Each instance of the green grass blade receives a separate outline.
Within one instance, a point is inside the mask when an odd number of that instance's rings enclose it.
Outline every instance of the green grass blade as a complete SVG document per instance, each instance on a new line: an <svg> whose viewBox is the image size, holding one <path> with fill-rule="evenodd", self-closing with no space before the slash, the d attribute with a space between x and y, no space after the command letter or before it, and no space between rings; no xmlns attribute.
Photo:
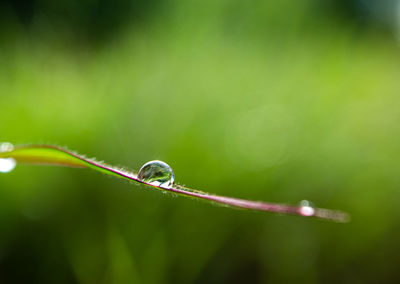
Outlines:
<svg viewBox="0 0 400 284"><path fill-rule="evenodd" d="M171 187L156 186L139 180L136 173L131 172L117 168L95 160L96 159L90 159L61 147L49 145L26 145L24 146L19 146L4 152L0 152L0 158L12 158L19 163L55 165L71 167L88 168L101 172L101 173L144 184L154 189L165 191L184 196L208 201L222 205L245 209L303 216L310 216L340 222L347 222L350 216L345 212L320 208L314 208L307 206L292 206L288 205L247 200L216 195L185 187L175 184Z"/></svg>

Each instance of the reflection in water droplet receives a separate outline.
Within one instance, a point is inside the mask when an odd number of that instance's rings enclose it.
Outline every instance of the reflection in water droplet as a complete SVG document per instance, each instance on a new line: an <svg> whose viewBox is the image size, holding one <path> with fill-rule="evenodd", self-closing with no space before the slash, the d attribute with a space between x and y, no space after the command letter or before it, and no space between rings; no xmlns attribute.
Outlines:
<svg viewBox="0 0 400 284"><path fill-rule="evenodd" d="M7 173L11 171L16 167L17 163L13 158L0 158L0 173ZM9 152L13 150L14 148L14 147L11 143L5 142L0 144L0 152Z"/></svg>
<svg viewBox="0 0 400 284"><path fill-rule="evenodd" d="M313 216L315 212L314 205L313 207L312 203L306 200L302 200L300 203L299 213L304 216Z"/></svg>
<svg viewBox="0 0 400 284"><path fill-rule="evenodd" d="M151 161L143 165L138 174L138 179L141 181L152 185L164 187L171 188L174 182L174 174L172 168L167 164L161 161L155 160L156 161Z"/></svg>

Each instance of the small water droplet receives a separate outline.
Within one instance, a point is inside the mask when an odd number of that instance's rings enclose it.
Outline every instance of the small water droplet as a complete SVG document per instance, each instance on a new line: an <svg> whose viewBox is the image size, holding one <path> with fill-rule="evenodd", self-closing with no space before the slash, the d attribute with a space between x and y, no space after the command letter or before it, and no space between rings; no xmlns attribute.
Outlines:
<svg viewBox="0 0 400 284"><path fill-rule="evenodd" d="M313 216L315 212L315 210L313 204L307 200L302 200L300 203L299 213L303 216Z"/></svg>
<svg viewBox="0 0 400 284"><path fill-rule="evenodd" d="M4 143L0 143L0 152L9 152L13 150L14 150L14 148L13 144L12 144L8 142L2 142Z"/></svg>
<svg viewBox="0 0 400 284"><path fill-rule="evenodd" d="M15 168L17 164L15 160L12 158L1 158L0 161L0 173L6 173L10 172Z"/></svg>
<svg viewBox="0 0 400 284"><path fill-rule="evenodd" d="M17 163L14 158L0 158L0 173L6 173L10 172L16 167ZM13 150L14 148L14 147L11 143L5 142L0 144L0 152L9 152Z"/></svg>
<svg viewBox="0 0 400 284"><path fill-rule="evenodd" d="M160 161L156 160L154 161L150 161L143 165L139 171L138 175L138 179L141 181L152 185L164 187L171 188L174 182L174 174L172 169L167 163Z"/></svg>

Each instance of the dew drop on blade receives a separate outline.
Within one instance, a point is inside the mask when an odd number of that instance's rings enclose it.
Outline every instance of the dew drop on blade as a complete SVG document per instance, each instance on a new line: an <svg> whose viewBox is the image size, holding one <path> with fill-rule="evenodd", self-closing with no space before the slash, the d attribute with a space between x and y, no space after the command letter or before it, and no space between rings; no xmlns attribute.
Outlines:
<svg viewBox="0 0 400 284"><path fill-rule="evenodd" d="M300 203L299 212L302 216L313 216L315 214L315 210L314 207L311 202L310 202L306 200L302 200Z"/></svg>
<svg viewBox="0 0 400 284"><path fill-rule="evenodd" d="M156 160L154 161L150 161L143 165L139 171L138 175L138 179L143 182L156 186L166 187L167 188L171 188L174 182L174 174L172 168L167 164L161 161Z"/></svg>
<svg viewBox="0 0 400 284"><path fill-rule="evenodd" d="M10 172L16 167L17 163L14 158L0 158L0 173L6 173ZM0 143L0 152L9 152L13 150L14 148L14 147L11 143L5 142L4 143Z"/></svg>
<svg viewBox="0 0 400 284"><path fill-rule="evenodd" d="M11 143L7 142L2 142L4 143L0 143L0 152L9 152L13 150L14 150L14 147Z"/></svg>

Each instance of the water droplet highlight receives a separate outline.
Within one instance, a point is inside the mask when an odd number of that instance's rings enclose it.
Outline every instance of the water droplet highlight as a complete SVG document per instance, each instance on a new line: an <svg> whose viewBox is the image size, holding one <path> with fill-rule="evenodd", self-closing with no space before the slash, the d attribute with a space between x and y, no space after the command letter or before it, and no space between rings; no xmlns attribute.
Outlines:
<svg viewBox="0 0 400 284"><path fill-rule="evenodd" d="M0 173L6 173L10 172L15 168L17 163L16 162L13 158L3 158L1 159L0 160Z"/></svg>
<svg viewBox="0 0 400 284"><path fill-rule="evenodd" d="M299 212L302 216L313 216L315 212L314 205L313 207L312 203L306 200L302 200L300 203Z"/></svg>
<svg viewBox="0 0 400 284"><path fill-rule="evenodd" d="M174 182L174 174L172 169L167 163L160 161L156 160L154 161L150 161L143 165L139 171L138 175L138 179L143 182L156 186L171 188Z"/></svg>
<svg viewBox="0 0 400 284"><path fill-rule="evenodd" d="M17 163L14 158L0 158L0 173L6 173L10 172L16 167ZM14 147L11 143L5 142L0 144L0 152L9 152L13 150L14 148Z"/></svg>

